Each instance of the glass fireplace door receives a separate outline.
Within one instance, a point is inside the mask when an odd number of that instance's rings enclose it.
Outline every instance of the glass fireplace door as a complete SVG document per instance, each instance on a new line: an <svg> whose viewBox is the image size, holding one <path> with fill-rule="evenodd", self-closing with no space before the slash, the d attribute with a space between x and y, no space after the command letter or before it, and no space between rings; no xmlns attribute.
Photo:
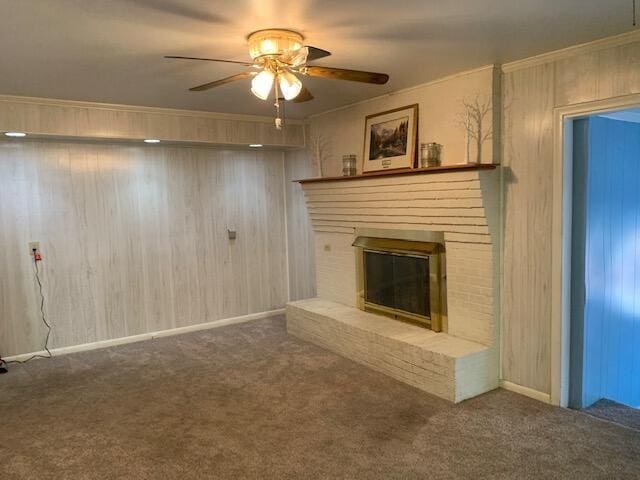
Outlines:
<svg viewBox="0 0 640 480"><path fill-rule="evenodd" d="M424 317L430 317L429 292L429 262L428 257L424 257L367 251L364 252L365 283L364 295L366 303L385 307L395 310L399 310Z"/></svg>

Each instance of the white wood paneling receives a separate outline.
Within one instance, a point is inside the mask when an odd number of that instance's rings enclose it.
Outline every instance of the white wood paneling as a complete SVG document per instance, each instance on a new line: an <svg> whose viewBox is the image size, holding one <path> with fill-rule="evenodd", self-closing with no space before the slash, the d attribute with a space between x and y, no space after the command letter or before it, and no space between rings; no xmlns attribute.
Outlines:
<svg viewBox="0 0 640 480"><path fill-rule="evenodd" d="M312 176L312 167L310 157L306 150L296 150L284 152L285 172L285 182L284 186L286 199L289 277L289 286L290 300L299 300L314 297L316 293L314 252L314 237L301 186L293 180Z"/></svg>
<svg viewBox="0 0 640 480"><path fill-rule="evenodd" d="M536 66L557 62L569 58L575 58L587 54L601 50L610 50L620 46L631 45L635 42L640 41L640 30L636 29L620 34L585 43L580 44L530 57L503 64L502 69L505 73L510 73L519 70L527 69Z"/></svg>
<svg viewBox="0 0 640 480"><path fill-rule="evenodd" d="M280 130L276 130L272 118L144 107L140 107L22 97L0 96L0 131L19 131L46 136L130 140L153 138L176 142L247 146L252 143L284 147L304 147L304 127L300 122L290 121Z"/></svg>
<svg viewBox="0 0 640 480"><path fill-rule="evenodd" d="M525 71L517 71L507 75L503 83L506 105L504 126L505 210L504 269L503 375L506 380L543 392L549 392L550 325L551 303L550 293L551 269L552 175L553 141L552 142L555 69L553 65L541 65Z"/></svg>
<svg viewBox="0 0 640 480"><path fill-rule="evenodd" d="M553 135L554 108L590 101L601 100L640 92L640 44L636 33L609 43L596 42L594 48L584 47L568 51L559 58L551 56L529 64L520 62L516 70L511 69L503 76L504 130L505 201L503 340L503 376L506 381L546 394L551 393L551 313L553 274L551 260L551 245L557 241L554 235L561 235L561 231L553 229L551 208L554 166Z"/></svg>
<svg viewBox="0 0 640 480"><path fill-rule="evenodd" d="M8 141L0 144L0 353L10 355L41 350L44 334L38 314L38 299L27 242L39 241L45 259L41 264L48 317L54 327L50 345L62 347L168 329L281 308L287 298L282 152L229 151L196 147L139 146L51 141ZM233 242L227 238L227 228L236 229L239 235Z"/></svg>
<svg viewBox="0 0 640 480"><path fill-rule="evenodd" d="M555 106L564 106L640 92L639 80L640 72L640 34L635 42L619 46L612 49L589 52L579 56L566 58L555 63L556 74L555 91Z"/></svg>

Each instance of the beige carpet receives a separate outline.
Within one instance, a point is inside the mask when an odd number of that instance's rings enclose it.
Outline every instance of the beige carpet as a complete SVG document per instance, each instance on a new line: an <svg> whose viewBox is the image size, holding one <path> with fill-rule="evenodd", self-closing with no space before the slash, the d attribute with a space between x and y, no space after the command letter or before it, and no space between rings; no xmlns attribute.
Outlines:
<svg viewBox="0 0 640 480"><path fill-rule="evenodd" d="M640 409L627 406L608 399L602 399L588 407L582 410L584 413L630 428L640 431Z"/></svg>
<svg viewBox="0 0 640 480"><path fill-rule="evenodd" d="M578 412L555 408L515 394L498 390L455 406L286 334L284 318L274 318L218 329L34 362L24 366L11 366L10 373L0 377L1 420L0 425L0 479L201 479L244 478L525 479L636 479L640 477L640 433Z"/></svg>

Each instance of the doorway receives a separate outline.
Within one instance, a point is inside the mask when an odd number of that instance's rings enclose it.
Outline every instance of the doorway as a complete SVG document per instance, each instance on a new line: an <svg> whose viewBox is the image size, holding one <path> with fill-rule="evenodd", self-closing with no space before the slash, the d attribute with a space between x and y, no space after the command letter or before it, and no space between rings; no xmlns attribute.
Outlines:
<svg viewBox="0 0 640 480"><path fill-rule="evenodd" d="M640 394L640 109L627 109L574 118L572 128L572 193L570 311L570 346L568 406L585 409L601 416L630 417L631 423L640 421Z"/></svg>

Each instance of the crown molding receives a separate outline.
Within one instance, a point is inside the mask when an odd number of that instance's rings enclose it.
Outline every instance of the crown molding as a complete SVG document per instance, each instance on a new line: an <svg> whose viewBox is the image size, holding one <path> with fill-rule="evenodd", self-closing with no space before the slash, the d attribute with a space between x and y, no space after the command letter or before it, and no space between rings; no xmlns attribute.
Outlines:
<svg viewBox="0 0 640 480"><path fill-rule="evenodd" d="M115 141L140 140L147 138L157 138L164 142L185 145L245 146L249 144L261 144L266 146L283 148L287 147L300 148L304 146L304 125L300 120L286 123L280 131L273 124L273 119L268 117L240 115L210 112L144 107L64 100L0 95L0 131L19 131L28 133L33 138Z"/></svg>
<svg viewBox="0 0 640 480"><path fill-rule="evenodd" d="M7 103L16 103L69 108L81 108L97 110L119 111L126 112L189 117L208 118L223 120L227 120L244 121L262 123L273 123L274 119L268 116L248 115L203 111L129 105L93 102L59 99L6 95L0 95L0 102ZM299 119L287 119L287 124L302 125L306 122Z"/></svg>
<svg viewBox="0 0 640 480"><path fill-rule="evenodd" d="M557 50L515 61L506 63L502 65L502 72L507 73L540 65L557 61L564 59L605 49L640 41L640 29L636 29L625 33Z"/></svg>

